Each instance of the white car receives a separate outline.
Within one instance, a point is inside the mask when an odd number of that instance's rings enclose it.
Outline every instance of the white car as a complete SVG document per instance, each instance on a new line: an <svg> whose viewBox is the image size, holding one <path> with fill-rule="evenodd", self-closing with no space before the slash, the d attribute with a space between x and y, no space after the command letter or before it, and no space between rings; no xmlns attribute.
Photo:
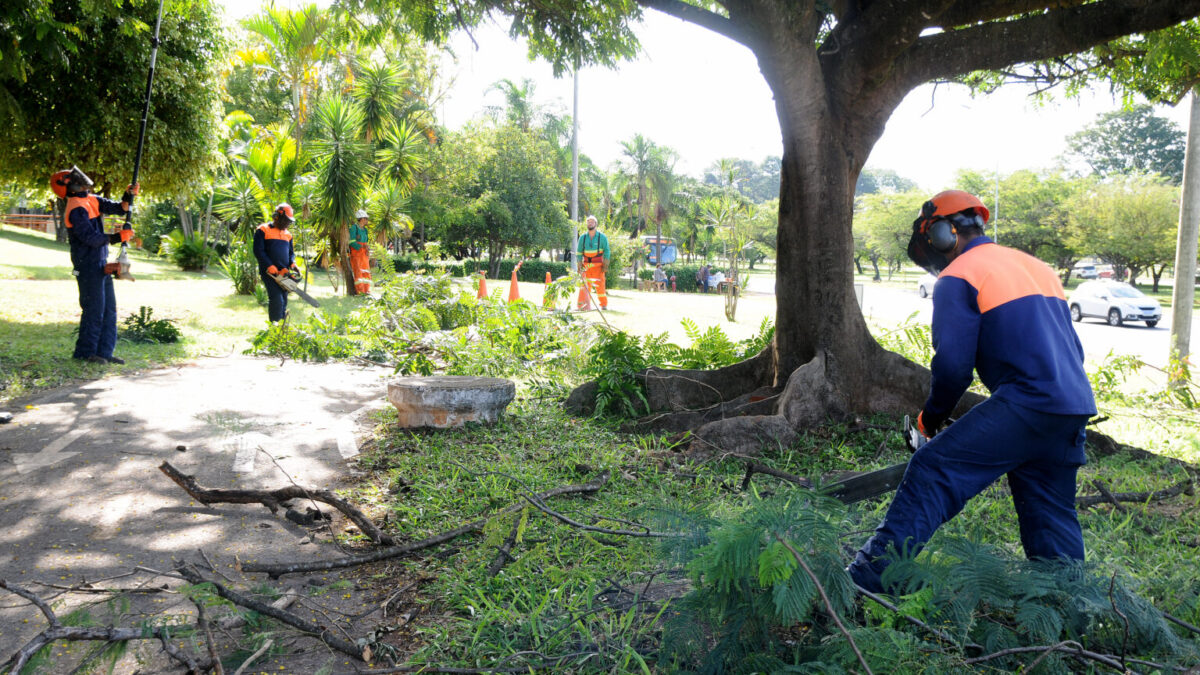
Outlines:
<svg viewBox="0 0 1200 675"><path fill-rule="evenodd" d="M1068 302L1072 319L1077 322L1086 317L1104 318L1111 326L1119 326L1128 321L1144 321L1147 326L1154 328L1162 318L1162 309L1156 300L1147 296L1129 284L1110 280L1097 280L1082 283L1071 295Z"/></svg>
<svg viewBox="0 0 1200 675"><path fill-rule="evenodd" d="M934 291L934 287L937 281L938 277L932 274L927 273L918 280L917 287L917 293L922 298L929 298L933 296Z"/></svg>

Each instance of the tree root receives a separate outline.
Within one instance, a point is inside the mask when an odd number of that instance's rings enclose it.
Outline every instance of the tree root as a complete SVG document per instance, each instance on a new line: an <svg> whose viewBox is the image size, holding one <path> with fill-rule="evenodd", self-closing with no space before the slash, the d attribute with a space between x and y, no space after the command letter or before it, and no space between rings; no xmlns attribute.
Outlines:
<svg viewBox="0 0 1200 675"><path fill-rule="evenodd" d="M480 531L493 518L514 513L525 508L525 497L522 502L510 506L491 516L486 517L420 541L379 549L369 553L327 561L309 562L296 562L272 564L244 564L241 569L246 572L262 572L274 579L286 574L314 572L350 567L405 555L436 546L468 533ZM606 471L589 483L565 486L538 493L534 497L540 500L567 494L583 494L596 492L608 481L610 474Z"/></svg>
<svg viewBox="0 0 1200 675"><path fill-rule="evenodd" d="M251 490L208 488L197 485L194 477L181 472L165 460L159 467L161 471L199 502L205 505L220 503L246 504L255 503L261 504L276 514L283 503L295 499L308 499L333 506L355 524L363 534L376 543L389 546L396 545L396 540L382 531L374 522L353 505L330 491L293 486L289 486L273 490Z"/></svg>

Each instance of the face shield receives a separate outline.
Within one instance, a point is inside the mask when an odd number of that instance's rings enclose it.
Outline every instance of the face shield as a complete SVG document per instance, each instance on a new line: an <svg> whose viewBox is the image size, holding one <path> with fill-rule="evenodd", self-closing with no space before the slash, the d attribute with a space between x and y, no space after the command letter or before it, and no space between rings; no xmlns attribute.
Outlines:
<svg viewBox="0 0 1200 675"><path fill-rule="evenodd" d="M907 255L914 263L936 276L949 265L949 260L946 255L934 249L930 243L928 238L920 229L920 221L914 224L914 230L907 248Z"/></svg>
<svg viewBox="0 0 1200 675"><path fill-rule="evenodd" d="M77 193L90 191L94 185L93 181L81 170L76 166L72 166L66 176L67 188L68 193Z"/></svg>

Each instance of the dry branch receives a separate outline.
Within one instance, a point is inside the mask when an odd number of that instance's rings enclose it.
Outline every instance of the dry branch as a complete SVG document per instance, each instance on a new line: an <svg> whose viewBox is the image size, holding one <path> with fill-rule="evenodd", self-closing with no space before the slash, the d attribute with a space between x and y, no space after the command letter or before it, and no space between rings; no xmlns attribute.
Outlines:
<svg viewBox="0 0 1200 675"><path fill-rule="evenodd" d="M294 485L272 490L252 490L208 488L197 485L193 476L184 474L164 460L159 469L195 499L203 504L224 503L246 504L259 503L276 513L282 503L295 499L309 499L327 504L337 509L353 522L368 538L377 543L389 546L395 545L396 541L391 536L384 533L359 509L330 491L306 488Z"/></svg>
<svg viewBox="0 0 1200 675"><path fill-rule="evenodd" d="M488 565L487 572L489 578L496 576L508 561L513 559L511 551L519 534L522 517L523 516L519 515L515 517L510 533L498 549L497 557Z"/></svg>
<svg viewBox="0 0 1200 675"><path fill-rule="evenodd" d="M1096 495L1080 496L1076 498L1076 506L1084 508L1107 502L1111 502L1115 499L1120 502L1142 502L1166 499L1191 491L1194 485L1190 477L1175 485L1161 490L1131 493L1108 493L1108 495Z"/></svg>
<svg viewBox="0 0 1200 675"><path fill-rule="evenodd" d="M752 476L756 473L768 475L776 477L806 488L812 488L812 483L806 478L789 473L766 465L758 462L747 462L746 469L746 473L742 483L741 489L746 490L749 486L751 482Z"/></svg>
<svg viewBox="0 0 1200 675"><path fill-rule="evenodd" d="M859 662L863 667L867 675L874 675L863 654L833 606L824 587L800 554L787 540L776 534L776 540L784 546L792 554L794 558L814 584L822 599L829 614L850 645Z"/></svg>
<svg viewBox="0 0 1200 675"><path fill-rule="evenodd" d="M214 581L207 580L193 568L184 565L175 570L188 581L194 584L209 583L219 596L241 607L247 608L315 636L326 644L335 649L360 660L363 658L362 650L352 643L335 636L327 629L291 613L245 596Z"/></svg>
<svg viewBox="0 0 1200 675"><path fill-rule="evenodd" d="M482 530L492 518L514 513L525 507L523 502L509 506L495 514L416 542L381 549L365 554L327 561L268 564L247 563L242 566L244 572L262 572L274 579L286 574L331 570L354 566L410 554L422 550L436 546L468 533ZM595 493L608 481L610 474L606 471L591 482L555 488L533 495L540 500L561 495Z"/></svg>

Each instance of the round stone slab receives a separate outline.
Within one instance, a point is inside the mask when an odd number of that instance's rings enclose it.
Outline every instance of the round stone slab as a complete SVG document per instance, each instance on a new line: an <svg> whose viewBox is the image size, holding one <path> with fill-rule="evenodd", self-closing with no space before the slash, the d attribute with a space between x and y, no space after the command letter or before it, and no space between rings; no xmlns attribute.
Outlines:
<svg viewBox="0 0 1200 675"><path fill-rule="evenodd" d="M393 378L388 385L388 398L398 411L399 426L406 428L424 427L445 428L461 426L467 422L495 423L503 411L515 396L515 384L508 379L468 376L408 376Z"/></svg>

